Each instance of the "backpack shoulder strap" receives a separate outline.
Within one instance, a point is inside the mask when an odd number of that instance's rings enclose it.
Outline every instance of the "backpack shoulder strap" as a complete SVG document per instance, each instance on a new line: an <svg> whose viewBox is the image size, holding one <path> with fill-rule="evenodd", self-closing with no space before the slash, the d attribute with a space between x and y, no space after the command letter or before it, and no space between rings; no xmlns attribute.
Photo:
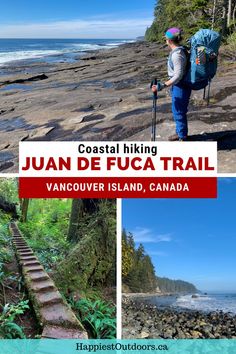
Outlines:
<svg viewBox="0 0 236 354"><path fill-rule="evenodd" d="M169 56L168 59L168 63L173 71L173 68L174 70L172 59L172 55L176 52L180 50L183 52L184 52L185 55L188 61L189 53L187 47L183 46L180 46L171 51Z"/></svg>

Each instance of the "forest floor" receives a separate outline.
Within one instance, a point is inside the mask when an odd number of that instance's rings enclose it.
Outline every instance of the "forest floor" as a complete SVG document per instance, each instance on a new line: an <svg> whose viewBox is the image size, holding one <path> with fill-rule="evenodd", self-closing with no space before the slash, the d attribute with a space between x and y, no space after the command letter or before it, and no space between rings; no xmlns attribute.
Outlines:
<svg viewBox="0 0 236 354"><path fill-rule="evenodd" d="M164 45L159 45L155 43L137 42L124 45L118 48L93 52L89 53L72 64L66 63L48 64L44 62L30 64L23 62L1 67L0 74L0 171L7 172L17 172L18 166L18 141L62 141L121 140L144 141L150 141L150 134L152 107L152 95L150 91L150 81L155 77L162 79L166 78L166 59L168 52ZM193 91L188 117L189 121L190 141L218 141L218 158L219 172L235 172L236 160L236 92L235 78L236 74L236 64L234 60L225 57L224 53L220 57L218 72L212 83L210 105L206 106L202 98L202 91ZM157 126L157 141L165 141L174 131L174 125L171 112L170 97L167 91L161 91L158 101Z"/></svg>

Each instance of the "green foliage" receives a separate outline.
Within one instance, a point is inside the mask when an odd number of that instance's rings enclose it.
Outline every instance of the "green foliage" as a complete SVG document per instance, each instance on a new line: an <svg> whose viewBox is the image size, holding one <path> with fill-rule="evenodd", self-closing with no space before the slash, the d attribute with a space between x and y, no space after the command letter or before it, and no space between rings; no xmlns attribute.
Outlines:
<svg viewBox="0 0 236 354"><path fill-rule="evenodd" d="M0 252L0 264L2 263L6 263L10 262L12 258L12 254L11 253L7 247L1 247Z"/></svg>
<svg viewBox="0 0 236 354"><path fill-rule="evenodd" d="M123 279L123 283L133 292L152 292L156 290L157 283L156 282L155 270L150 257L146 254L143 245L140 245L136 250L132 233L127 234L125 230L123 230L122 241L122 257Z"/></svg>
<svg viewBox="0 0 236 354"><path fill-rule="evenodd" d="M76 236L71 243L67 239L71 210L72 201L68 199L34 199L29 201L27 222L17 224L24 236L46 269L51 270L51 274L64 295L78 294L93 292L97 294L101 293L104 287L113 288L116 284L116 200L94 200L95 209L87 203L83 203L85 207L80 210L77 221ZM89 300L86 308L83 302L84 311L74 301L74 306L78 307L77 311L83 318L82 322L86 323L94 338L115 338L115 308L109 304L97 299L95 301ZM2 315L1 332L0 336L11 338L23 338L24 334L14 321L14 312L16 316L19 309L6 307ZM6 250L2 246L2 259L6 261ZM7 227L4 219L3 226Z"/></svg>
<svg viewBox="0 0 236 354"><path fill-rule="evenodd" d="M25 223L19 223L19 227L28 240L29 245L33 248L41 262L47 270L52 269L54 265L63 260L68 252L69 248L69 245L66 238L68 227L71 204L71 200L67 199L34 199L30 201L28 212L28 221Z"/></svg>
<svg viewBox="0 0 236 354"><path fill-rule="evenodd" d="M136 250L133 235L130 233L127 234L125 230L123 231L122 244L122 266L125 271L123 271L123 278L124 290L138 293L143 292L154 292L158 287L162 293L192 293L197 292L196 288L193 284L180 280L173 280L165 278L156 277L155 270L150 257L145 253L145 249L141 243ZM124 261L126 265L123 265Z"/></svg>
<svg viewBox="0 0 236 354"><path fill-rule="evenodd" d="M122 276L127 276L132 268L133 264L133 259L134 249L129 243L126 237L123 237L122 240ZM123 232L125 232L124 230Z"/></svg>
<svg viewBox="0 0 236 354"><path fill-rule="evenodd" d="M16 304L6 304L7 298L6 293L6 289L11 291L12 282L18 282L18 288L20 285L21 277L19 278L13 273L9 271L6 264L12 261L13 252L10 249L9 245L11 245L11 240L8 227L11 217L11 216L7 214L0 211L0 291L1 295L0 308L0 338L5 339L10 339L25 338L23 328L16 323L17 318L21 315L24 314L27 309L29 309L28 301L20 301Z"/></svg>
<svg viewBox="0 0 236 354"><path fill-rule="evenodd" d="M196 287L192 284L181 280L173 280L163 277L164 278L158 277L157 276L157 281L159 289L164 293L193 293L197 292L197 291Z"/></svg>
<svg viewBox="0 0 236 354"><path fill-rule="evenodd" d="M236 49L236 32L232 33L227 39L227 43L226 43L227 45L225 49L227 50L228 48L230 52L234 53L234 57L235 57Z"/></svg>
<svg viewBox="0 0 236 354"><path fill-rule="evenodd" d="M13 178L0 178L0 196L4 198L6 200L11 203L14 203L18 201L18 192L17 179Z"/></svg>
<svg viewBox="0 0 236 354"><path fill-rule="evenodd" d="M17 304L15 305L11 305L7 304L3 307L2 312L0 315L0 338L8 339L25 338L25 336L23 330L20 326L15 323L16 318L24 313L29 308L28 304L28 300L26 301L21 301Z"/></svg>
<svg viewBox="0 0 236 354"><path fill-rule="evenodd" d="M11 281L18 281L17 277L13 274L7 270L5 268L3 263L0 263L0 283L3 289L4 287L5 289L5 283L10 280ZM8 287L9 289L9 286Z"/></svg>
<svg viewBox="0 0 236 354"><path fill-rule="evenodd" d="M9 219L7 215L6 215L0 211L0 283L4 288L4 283L6 279L10 276L9 272L7 272L4 266L6 262L7 263L10 262L12 258L12 254L9 250L9 244L10 240L8 228L8 223Z"/></svg>
<svg viewBox="0 0 236 354"><path fill-rule="evenodd" d="M186 1L178 0L158 0L156 3L154 13L154 20L151 26L147 29L145 37L150 41L163 41L163 36L166 30L171 27L178 27L182 28L186 39L187 39L201 28L212 28L217 31L221 30L225 24L222 21L224 11L223 8L223 1L214 2L214 0L184 0ZM214 15L214 21L212 20Z"/></svg>
<svg viewBox="0 0 236 354"><path fill-rule="evenodd" d="M93 301L89 299L82 299L76 302L72 300L70 301L72 308L76 313L78 317L81 322L90 333L92 338L97 339L116 339L116 328L115 307L110 303L97 299Z"/></svg>
<svg viewBox="0 0 236 354"><path fill-rule="evenodd" d="M0 221L1 219L0 228L0 264L6 263L10 262L12 258L12 254L9 250L8 246L10 241L10 239L8 231L8 219L5 217L3 222L1 215L1 211L0 214Z"/></svg>
<svg viewBox="0 0 236 354"><path fill-rule="evenodd" d="M114 286L116 283L116 228L116 205L115 201L101 200L98 205L98 210L92 214L85 214L80 219L78 233L80 235L78 243L73 247L65 260L60 263L54 275L54 279L57 285L65 295L78 290L81 291L91 287L97 287Z"/></svg>
<svg viewBox="0 0 236 354"><path fill-rule="evenodd" d="M0 246L5 245L7 245L10 239L9 231L8 226L11 219L11 216L7 215L9 214L6 214L0 210Z"/></svg>

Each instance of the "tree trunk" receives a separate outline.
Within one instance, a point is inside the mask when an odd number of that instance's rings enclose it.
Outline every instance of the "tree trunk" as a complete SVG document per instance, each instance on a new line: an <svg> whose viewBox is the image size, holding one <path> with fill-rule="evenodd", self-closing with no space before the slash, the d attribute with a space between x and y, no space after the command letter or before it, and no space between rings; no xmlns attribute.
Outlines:
<svg viewBox="0 0 236 354"><path fill-rule="evenodd" d="M215 21L216 13L216 4L217 0L214 0L213 4L212 15L212 22L211 29L214 30Z"/></svg>
<svg viewBox="0 0 236 354"><path fill-rule="evenodd" d="M82 201L81 199L73 199L72 202L70 219L68 232L67 239L70 242L77 242L78 240L77 234L79 219L81 218L79 217L81 213Z"/></svg>
<svg viewBox="0 0 236 354"><path fill-rule="evenodd" d="M236 20L235 22L236 14L236 4L235 4L232 17L234 28L236 27Z"/></svg>
<svg viewBox="0 0 236 354"><path fill-rule="evenodd" d="M76 235L74 244L70 247L70 251L66 259L60 262L54 273L54 279L58 287L70 296L91 287L101 288L115 286L116 282L116 207L115 200L109 205L103 205L100 203L98 212L91 215L85 212L83 203L85 199L73 201L71 217L72 230L78 226L77 233L71 235L72 239L74 235ZM73 222L73 215L76 222Z"/></svg>
<svg viewBox="0 0 236 354"><path fill-rule="evenodd" d="M83 209L84 212L90 214L90 215L97 211L98 210L98 206L100 201L100 199L93 199L90 198L86 199L82 199Z"/></svg>
<svg viewBox="0 0 236 354"><path fill-rule="evenodd" d="M29 203L29 199L28 199L25 198L21 200L21 220L24 224L27 220L28 209Z"/></svg>
<svg viewBox="0 0 236 354"><path fill-rule="evenodd" d="M228 29L230 27L231 19L232 5L232 0L228 0L228 6L227 21L227 25Z"/></svg>
<svg viewBox="0 0 236 354"><path fill-rule="evenodd" d="M227 33L227 0L224 0L223 5L222 20L222 36L225 37Z"/></svg>

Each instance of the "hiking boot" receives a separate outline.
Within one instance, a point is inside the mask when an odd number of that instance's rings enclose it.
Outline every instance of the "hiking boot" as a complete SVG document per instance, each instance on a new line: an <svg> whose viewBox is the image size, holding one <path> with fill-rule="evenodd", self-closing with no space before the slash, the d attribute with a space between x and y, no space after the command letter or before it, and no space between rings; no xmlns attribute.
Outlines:
<svg viewBox="0 0 236 354"><path fill-rule="evenodd" d="M170 141L187 141L187 137L180 138L177 134L175 134L168 137L169 142Z"/></svg>
<svg viewBox="0 0 236 354"><path fill-rule="evenodd" d="M175 135L172 135L168 137L168 141L179 141L179 136L177 134L173 134Z"/></svg>

